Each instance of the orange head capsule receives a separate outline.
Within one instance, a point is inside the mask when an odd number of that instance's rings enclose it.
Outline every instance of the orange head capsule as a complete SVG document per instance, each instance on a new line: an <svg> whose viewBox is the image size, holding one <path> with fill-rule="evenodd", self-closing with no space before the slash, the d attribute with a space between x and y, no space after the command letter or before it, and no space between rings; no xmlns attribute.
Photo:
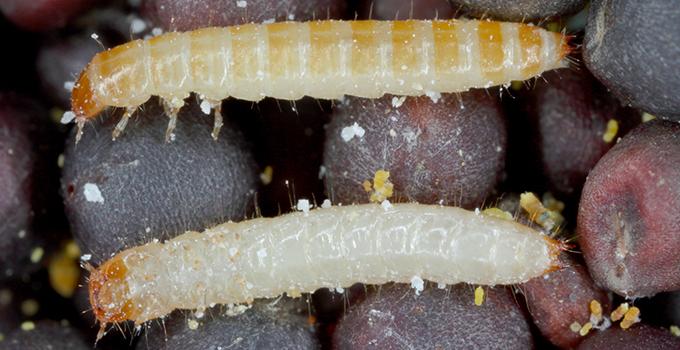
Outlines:
<svg viewBox="0 0 680 350"><path fill-rule="evenodd" d="M105 107L103 104L99 103L94 95L89 76L89 64L88 67L84 69L75 85L73 87L71 99L71 107L76 116L76 120L79 122L83 122L86 120L91 119L98 115Z"/></svg>
<svg viewBox="0 0 680 350"><path fill-rule="evenodd" d="M126 280L127 268L121 258L115 258L106 262L97 269L92 269L89 278L89 296L92 309L97 320L101 326L97 339L98 341L104 334L104 330L107 323L115 323L125 321L133 318L134 311L132 302L127 297L129 290Z"/></svg>

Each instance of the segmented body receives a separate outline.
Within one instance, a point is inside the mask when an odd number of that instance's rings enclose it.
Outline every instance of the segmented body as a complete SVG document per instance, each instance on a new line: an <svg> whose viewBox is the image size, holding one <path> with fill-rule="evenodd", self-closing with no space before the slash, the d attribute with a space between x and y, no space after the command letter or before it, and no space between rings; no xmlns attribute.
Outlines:
<svg viewBox="0 0 680 350"><path fill-rule="evenodd" d="M91 303L97 319L102 323L132 320L139 323L166 315L175 309L201 309L216 304L232 304L247 303L256 298L276 297L285 292L294 296L324 287L349 287L355 283L382 284L392 281L408 283L415 278L446 284L463 282L488 285L521 283L557 268L561 243L516 222L452 207L412 204L396 204L387 209L379 205L369 204L316 209L306 213L300 212L272 218L262 218L236 223L226 223L202 232L188 232L164 243L155 242L123 251L91 272L89 286Z"/></svg>
<svg viewBox="0 0 680 350"><path fill-rule="evenodd" d="M315 98L336 99L346 95L375 98L387 94L415 96L431 93L458 92L508 83L513 80L526 80L547 70L565 66L564 58L571 50L563 35L525 24L475 20L393 21L369 21L335 21L287 22L201 29L186 33L171 32L146 40L136 40L96 55L81 75L73 90L72 108L80 127L87 120L93 118L106 106L124 107L128 109L124 119L138 106L154 95L162 97L172 114L184 104L183 99L195 91L213 105L229 96L251 101L258 101L265 97L295 100L307 95Z"/></svg>

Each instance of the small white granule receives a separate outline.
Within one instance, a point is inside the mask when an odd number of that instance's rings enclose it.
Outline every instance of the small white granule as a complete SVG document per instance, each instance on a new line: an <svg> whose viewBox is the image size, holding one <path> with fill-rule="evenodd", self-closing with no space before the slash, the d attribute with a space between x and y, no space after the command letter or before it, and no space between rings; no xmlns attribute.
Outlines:
<svg viewBox="0 0 680 350"><path fill-rule="evenodd" d="M344 127L341 131L341 136L344 141L347 142L354 138L356 136L357 138L361 138L363 137L365 133L365 129L364 129L355 122L352 126Z"/></svg>
<svg viewBox="0 0 680 350"><path fill-rule="evenodd" d="M327 169L326 168L325 166L321 165L319 169L318 175L318 179L320 180L323 179L326 174Z"/></svg>
<svg viewBox="0 0 680 350"><path fill-rule="evenodd" d="M335 290L338 293L344 293L344 288L340 287L336 287Z"/></svg>
<svg viewBox="0 0 680 350"><path fill-rule="evenodd" d="M411 287L416 290L415 291L416 295L420 295L420 294L424 289L424 281L418 276L413 276L411 280Z"/></svg>
<svg viewBox="0 0 680 350"><path fill-rule="evenodd" d="M394 138L395 136L396 138L397 134L395 130L394 129L390 129L389 134L390 136Z"/></svg>
<svg viewBox="0 0 680 350"><path fill-rule="evenodd" d="M287 15L287 17L289 21L293 21L295 18L295 14L291 13Z"/></svg>
<svg viewBox="0 0 680 350"><path fill-rule="evenodd" d="M130 29L131 33L136 34L143 32L147 27L146 23L141 19L139 18L133 18L130 24Z"/></svg>
<svg viewBox="0 0 680 350"><path fill-rule="evenodd" d="M163 32L162 28L156 27L152 29L151 34L154 36L158 36L162 34Z"/></svg>
<svg viewBox="0 0 680 350"><path fill-rule="evenodd" d="M146 233L150 233L151 232L151 228L150 227L146 227L145 230Z"/></svg>
<svg viewBox="0 0 680 350"><path fill-rule="evenodd" d="M75 85L75 82L73 81L65 81L63 85L64 89L70 92L72 91Z"/></svg>
<svg viewBox="0 0 680 350"><path fill-rule="evenodd" d="M437 92L426 92L426 94L432 101L432 102L436 104L439 100L441 97L441 93Z"/></svg>
<svg viewBox="0 0 680 350"><path fill-rule="evenodd" d="M90 202L104 203L104 199L102 195L100 190L96 184L90 183L86 183L83 188L83 192L87 201Z"/></svg>
<svg viewBox="0 0 680 350"><path fill-rule="evenodd" d="M71 111L67 111L65 112L64 112L60 121L63 124L68 124L72 122L76 117L75 113Z"/></svg>
<svg viewBox="0 0 680 350"><path fill-rule="evenodd" d="M437 288L440 289L446 289L446 286L448 286L444 283L439 282L438 284L437 282Z"/></svg>
<svg viewBox="0 0 680 350"><path fill-rule="evenodd" d="M236 1L236 6L240 8L246 8L247 6L247 1L243 0L238 0L240 1Z"/></svg>
<svg viewBox="0 0 680 350"><path fill-rule="evenodd" d="M200 104L200 108L203 113L207 115L210 115L211 109L212 108L210 103L206 100L203 100Z"/></svg>
<svg viewBox="0 0 680 350"><path fill-rule="evenodd" d="M300 199L297 204L296 209L305 213L309 213L311 206L309 200L305 199Z"/></svg>
<svg viewBox="0 0 680 350"><path fill-rule="evenodd" d="M328 199L326 199L322 202L321 207L322 208L327 209L325 208L330 208L332 205L331 201Z"/></svg>
<svg viewBox="0 0 680 350"><path fill-rule="evenodd" d="M405 102L406 96L396 97L396 96L392 98L392 105L394 108L398 108Z"/></svg>
<svg viewBox="0 0 680 350"><path fill-rule="evenodd" d="M263 258L267 256L267 252L265 248L263 248L257 251L257 255L259 258Z"/></svg>
<svg viewBox="0 0 680 350"><path fill-rule="evenodd" d="M197 321L193 319L189 319L188 322L188 328L192 330L196 330L197 329L199 325L198 321Z"/></svg>
<svg viewBox="0 0 680 350"><path fill-rule="evenodd" d="M90 260L91 260L92 256L91 254L85 254L81 256L81 261L86 262Z"/></svg>
<svg viewBox="0 0 680 350"><path fill-rule="evenodd" d="M263 22L261 23L266 24L270 24L275 22L275 18L272 18L268 19L263 20Z"/></svg>
<svg viewBox="0 0 680 350"><path fill-rule="evenodd" d="M92 39L97 40L99 39L99 37L96 33L92 33L91 36Z"/></svg>
<svg viewBox="0 0 680 350"><path fill-rule="evenodd" d="M381 207L386 211L388 211L393 207L390 201L386 199L381 202Z"/></svg>

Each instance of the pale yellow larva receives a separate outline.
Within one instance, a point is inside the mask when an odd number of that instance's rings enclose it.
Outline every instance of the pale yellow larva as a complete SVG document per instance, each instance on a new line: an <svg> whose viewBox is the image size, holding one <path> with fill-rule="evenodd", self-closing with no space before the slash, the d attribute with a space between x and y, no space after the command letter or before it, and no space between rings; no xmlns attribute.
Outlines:
<svg viewBox="0 0 680 350"><path fill-rule="evenodd" d="M132 320L137 324L166 315L175 309L203 309L215 304L235 304L250 303L253 299L275 297L284 293L295 296L321 288L347 288L355 283L382 284L389 282L410 282L420 286L424 280L445 284L464 282L485 285L522 283L560 267L558 256L564 244L516 222L454 207L414 204L366 205L338 206L294 213L272 218L260 218L238 223L229 222L202 232L189 232L163 243L154 242L120 252L96 269L92 269L89 280L89 292L92 308L103 330L107 323Z"/></svg>
<svg viewBox="0 0 680 350"><path fill-rule="evenodd" d="M126 112L114 133L114 137L123 130L132 112L153 95L160 96L166 105L170 119L166 137L172 132L178 110L192 91L198 94L216 111L213 137L217 137L222 119L218 101L230 96L256 102L266 97L294 100L306 96L336 100L344 95L379 97L387 93L409 96L462 91L508 83L513 80L526 80L548 70L566 66L565 57L571 50L566 36L526 24L475 20L329 21L287 22L206 28L184 33L167 33L148 40L136 40L97 54L83 71L73 89L71 116L75 118L81 132L85 122L93 118L107 106L124 107Z"/></svg>

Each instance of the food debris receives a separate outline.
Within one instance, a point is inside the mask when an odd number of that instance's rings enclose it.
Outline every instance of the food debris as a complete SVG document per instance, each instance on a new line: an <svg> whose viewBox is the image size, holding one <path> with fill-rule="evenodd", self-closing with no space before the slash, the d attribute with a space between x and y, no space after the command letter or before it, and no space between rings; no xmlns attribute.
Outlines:
<svg viewBox="0 0 680 350"><path fill-rule="evenodd" d="M483 304L484 300L484 289L480 286L479 286L475 289L474 294L474 302L476 306L480 306Z"/></svg>
<svg viewBox="0 0 680 350"><path fill-rule="evenodd" d="M597 300L593 299L590 303L589 307L591 312L590 317L592 323L594 324L598 324L602 321L603 317L603 312L601 304Z"/></svg>
<svg viewBox="0 0 680 350"><path fill-rule="evenodd" d="M332 205L331 201L328 199L324 199L324 200L321 205L321 208L330 208Z"/></svg>
<svg viewBox="0 0 680 350"><path fill-rule="evenodd" d="M31 331L35 329L35 325L34 322L30 321L26 321L22 323L21 322L20 328L24 331Z"/></svg>
<svg viewBox="0 0 680 350"><path fill-rule="evenodd" d="M640 322L640 309L634 306L628 309L624 315L620 325L622 329L626 329L630 328L633 324Z"/></svg>
<svg viewBox="0 0 680 350"><path fill-rule="evenodd" d="M643 123L646 122L656 119L656 116L653 115L646 112L644 112L641 117L641 119Z"/></svg>
<svg viewBox="0 0 680 350"><path fill-rule="evenodd" d="M197 321L193 319L189 319L187 322L188 326L189 329L194 330L198 329L199 324L198 321Z"/></svg>
<svg viewBox="0 0 680 350"><path fill-rule="evenodd" d="M78 260L87 261L91 259L91 254L86 254L80 257L80 251L77 245L74 241L70 241L58 252L50 258L48 266L48 274L51 287L60 295L66 298L70 298L74 293L77 287L81 269L80 271Z"/></svg>
<svg viewBox="0 0 680 350"><path fill-rule="evenodd" d="M308 214L311 208L311 206L309 200L305 199L299 199L296 206L296 210L304 212L306 214Z"/></svg>
<svg viewBox="0 0 680 350"><path fill-rule="evenodd" d="M607 124L605 132L602 137L603 139L606 143L610 143L613 141L617 134L619 129L618 121L614 119L610 119Z"/></svg>
<svg viewBox="0 0 680 350"><path fill-rule="evenodd" d="M73 121L76 117L75 113L71 111L65 111L62 116L62 117L60 121L63 124L68 124Z"/></svg>
<svg viewBox="0 0 680 350"><path fill-rule="evenodd" d="M676 325L671 325L669 329L672 335L677 336L675 337L680 337L680 327L679 327Z"/></svg>
<svg viewBox="0 0 680 350"><path fill-rule="evenodd" d="M570 325L570 330L575 333L581 332L580 331L582 327L580 323L575 321Z"/></svg>
<svg viewBox="0 0 680 350"><path fill-rule="evenodd" d="M393 207L390 201L386 199L381 202L381 204L382 208L386 211L390 210Z"/></svg>
<svg viewBox="0 0 680 350"><path fill-rule="evenodd" d="M34 299L26 299L21 303L20 307L21 311L24 316L31 317L38 313L39 307L39 303Z"/></svg>
<svg viewBox="0 0 680 350"><path fill-rule="evenodd" d="M83 188L83 192L87 201L90 202L104 203L104 199L99 188L96 184L90 183L86 183Z"/></svg>
<svg viewBox="0 0 680 350"><path fill-rule="evenodd" d="M375 203L380 203L389 198L393 195L393 190L394 186L389 180L390 172L381 169L376 172L372 183L368 180L364 181L362 184L366 192L372 192L369 198L370 202Z"/></svg>
<svg viewBox="0 0 680 350"><path fill-rule="evenodd" d="M30 261L33 263L39 263L42 258L44 254L44 249L41 247L35 247L31 253L30 257Z"/></svg>
<svg viewBox="0 0 680 350"><path fill-rule="evenodd" d="M392 103L392 107L397 108L398 108L405 102L406 96L396 97L397 96L393 97L391 103Z"/></svg>
<svg viewBox="0 0 680 350"><path fill-rule="evenodd" d="M203 113L207 115L210 115L211 109L212 108L210 103L206 100L202 100L200 104L200 108Z"/></svg>
<svg viewBox="0 0 680 350"><path fill-rule="evenodd" d="M263 185L269 185L271 182L273 178L273 167L271 166L266 166L263 171L260 175L260 180L262 181Z"/></svg>
<svg viewBox="0 0 680 350"><path fill-rule="evenodd" d="M416 295L420 295L420 294L424 289L424 281L418 276L413 276L411 279L411 287L416 290L415 291Z"/></svg>
<svg viewBox="0 0 680 350"><path fill-rule="evenodd" d="M620 320L625 314L629 309L629 307L628 303L622 303L613 311L612 312L610 316L611 320L615 322Z"/></svg>
<svg viewBox="0 0 680 350"><path fill-rule="evenodd" d="M563 217L559 212L547 209L543 204L536 196L536 195L530 192L525 192L520 195L520 205L528 214L531 220L535 222L545 229L550 230L559 226L563 221Z"/></svg>
<svg viewBox="0 0 680 350"><path fill-rule="evenodd" d="M365 133L365 129L364 129L360 126L359 126L357 122L354 122L354 124L350 126L344 127L341 131L341 135L342 139L346 142L348 142L354 138L356 136L357 138L361 138L363 137Z"/></svg>
<svg viewBox="0 0 680 350"><path fill-rule="evenodd" d="M579 331L579 335L584 336L586 336L590 331L593 327L592 323L590 322L588 322L584 324Z"/></svg>

